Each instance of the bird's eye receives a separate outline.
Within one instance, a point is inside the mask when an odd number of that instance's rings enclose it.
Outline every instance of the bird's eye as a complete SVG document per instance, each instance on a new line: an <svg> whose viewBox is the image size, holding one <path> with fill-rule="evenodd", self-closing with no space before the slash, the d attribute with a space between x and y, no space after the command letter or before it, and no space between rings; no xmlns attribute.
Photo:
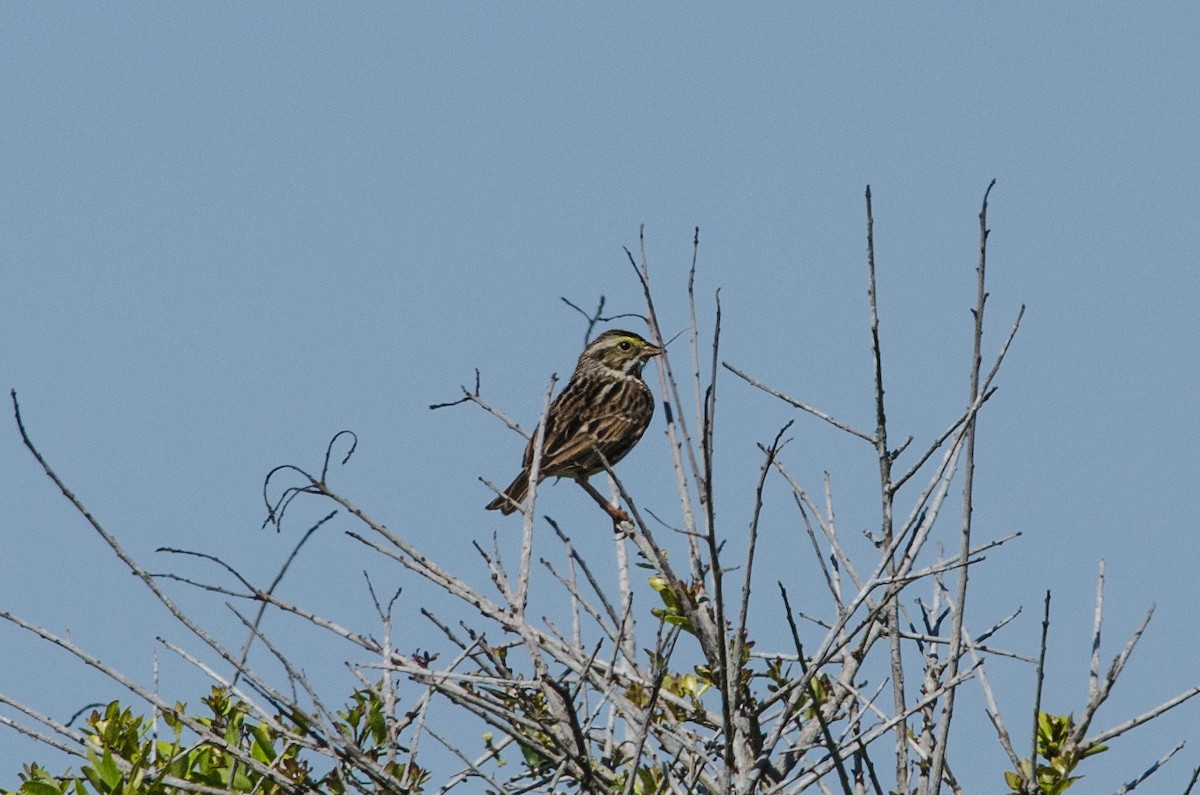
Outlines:
<svg viewBox="0 0 1200 795"><path fill-rule="evenodd" d="M631 342L622 340L624 341L619 342L618 346L621 350L626 351L630 350L631 346Z"/></svg>

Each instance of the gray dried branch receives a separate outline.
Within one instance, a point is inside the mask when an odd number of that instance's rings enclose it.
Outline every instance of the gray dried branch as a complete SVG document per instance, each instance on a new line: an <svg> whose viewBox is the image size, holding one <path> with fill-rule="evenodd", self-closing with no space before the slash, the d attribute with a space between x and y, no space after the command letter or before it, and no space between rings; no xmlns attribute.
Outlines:
<svg viewBox="0 0 1200 795"><path fill-rule="evenodd" d="M862 439L870 443L874 443L874 436L859 430L823 411L783 393L750 376L727 362L722 362L724 367L753 386L797 408L821 419L845 432Z"/></svg>
<svg viewBox="0 0 1200 795"><path fill-rule="evenodd" d="M1115 792L1114 795L1125 795L1130 792L1156 772L1164 765L1179 751L1184 747L1185 743L1181 740L1177 745L1157 760L1149 767L1135 778L1126 783Z"/></svg>

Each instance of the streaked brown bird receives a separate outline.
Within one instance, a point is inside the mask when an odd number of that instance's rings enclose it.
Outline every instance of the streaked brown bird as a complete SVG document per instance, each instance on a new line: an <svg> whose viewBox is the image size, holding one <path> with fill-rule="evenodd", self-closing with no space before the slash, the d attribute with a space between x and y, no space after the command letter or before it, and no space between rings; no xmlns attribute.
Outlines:
<svg viewBox="0 0 1200 795"><path fill-rule="evenodd" d="M633 448L645 432L654 413L654 397L640 375L646 362L664 351L637 334L622 330L609 330L601 334L584 349L568 384L552 403L548 411L539 467L539 482L550 477L569 477L585 484L589 476L605 470L602 460L613 466ZM530 471L533 461L535 436L526 447L521 471L504 492L487 504L486 510L498 510L507 516L520 508L528 494Z"/></svg>

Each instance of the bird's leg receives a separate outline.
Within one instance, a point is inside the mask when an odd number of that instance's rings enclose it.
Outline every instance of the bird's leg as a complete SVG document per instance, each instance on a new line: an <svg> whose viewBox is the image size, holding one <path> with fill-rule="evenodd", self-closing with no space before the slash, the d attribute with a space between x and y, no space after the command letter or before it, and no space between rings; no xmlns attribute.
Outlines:
<svg viewBox="0 0 1200 795"><path fill-rule="evenodd" d="M584 478L579 478L576 481L596 502L613 520L616 525L623 523L633 523L628 514L618 505L611 503L602 495Z"/></svg>

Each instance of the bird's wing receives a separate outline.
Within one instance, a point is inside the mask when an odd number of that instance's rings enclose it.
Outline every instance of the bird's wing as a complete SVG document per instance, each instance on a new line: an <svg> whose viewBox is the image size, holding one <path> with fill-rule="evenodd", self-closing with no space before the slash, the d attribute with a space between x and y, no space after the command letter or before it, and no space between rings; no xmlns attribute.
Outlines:
<svg viewBox="0 0 1200 795"><path fill-rule="evenodd" d="M599 384L572 382L553 402L549 410L542 448L540 471L549 475L570 475L569 468L575 465L594 471L601 467L593 452L598 448L611 463L616 463L640 438L650 417L638 419L639 412L628 405L615 405L602 390L622 388L608 383ZM533 449L532 440L526 451L525 465L528 469L532 465ZM653 409L652 399L647 392L644 398Z"/></svg>
<svg viewBox="0 0 1200 795"><path fill-rule="evenodd" d="M594 450L599 449L612 464L641 436L641 423L635 422L625 411L609 411L589 417L582 418L571 427L546 438L541 467L547 472L593 456Z"/></svg>

